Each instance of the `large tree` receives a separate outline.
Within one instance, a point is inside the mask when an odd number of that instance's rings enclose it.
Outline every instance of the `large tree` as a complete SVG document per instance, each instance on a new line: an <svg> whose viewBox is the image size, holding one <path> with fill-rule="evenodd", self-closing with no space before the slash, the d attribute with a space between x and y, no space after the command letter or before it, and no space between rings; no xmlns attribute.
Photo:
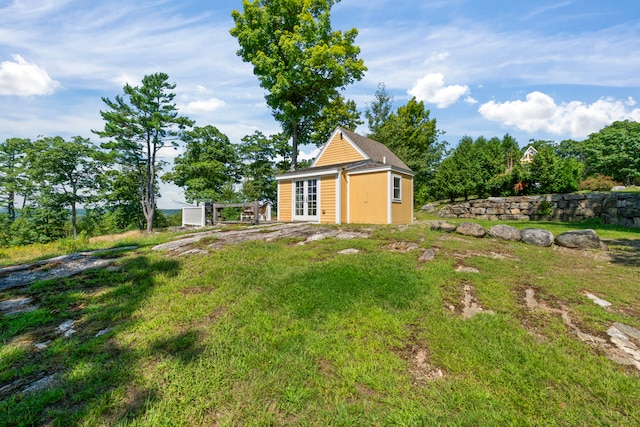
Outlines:
<svg viewBox="0 0 640 427"><path fill-rule="evenodd" d="M35 142L29 151L30 175L48 191L40 191L41 195L46 194L47 199L54 200L58 205L70 208L73 237L77 237L77 204L86 203L92 195L95 195L98 188L102 162L100 158L102 153L88 139L77 136L66 142L61 136L49 138L44 138Z"/></svg>
<svg viewBox="0 0 640 427"><path fill-rule="evenodd" d="M615 122L596 133L592 133L583 143L587 168L587 173L592 174L598 173L613 177L616 181L623 182L627 185L640 185L640 123L628 120Z"/></svg>
<svg viewBox="0 0 640 427"><path fill-rule="evenodd" d="M274 206L277 201L277 183L275 179L276 175L287 171L290 165L290 148L285 134L278 134L267 137L257 130L254 134L243 137L239 149L242 162L242 174L244 179L242 188L242 192L248 200L265 200L271 202Z"/></svg>
<svg viewBox="0 0 640 427"><path fill-rule="evenodd" d="M27 169L25 163L27 150L31 143L30 139L14 138L10 138L0 144L0 200L2 200L10 222L16 221L16 208L15 204L17 195L25 196L30 183L26 178L26 173Z"/></svg>
<svg viewBox="0 0 640 427"><path fill-rule="evenodd" d="M313 125L323 108L329 105L346 85L361 79L366 69L362 60L358 58L361 49L354 44L357 33L356 28L344 32L331 30L330 8L340 0L243 0L243 13L235 9L232 14L236 26L230 30L232 36L236 37L240 46L238 53L244 61L252 64L261 86L268 91L265 98L275 117L282 125L283 129L292 139L292 168L297 169L298 144L313 131Z"/></svg>
<svg viewBox="0 0 640 427"><path fill-rule="evenodd" d="M159 158L159 151L166 147L177 146L185 130L194 124L188 118L179 115L174 99L176 85L168 82L169 76L161 72L145 76L142 80L142 86L131 86L127 83L123 88L124 96L118 95L113 101L105 97L102 98L109 109L101 112L105 124L104 131L93 131L102 138L110 138L109 142L102 144L103 148L110 150L115 161L124 173L134 178L146 223L146 229L148 233L152 231L157 199L157 177L165 163Z"/></svg>
<svg viewBox="0 0 640 427"><path fill-rule="evenodd" d="M220 201L226 184L234 184L238 181L239 161L237 150L227 137L214 126L209 125L204 127L196 127L191 131L185 132L183 139L186 143L185 152L174 160L173 170L162 177L163 180L171 182L185 189L185 197L188 202Z"/></svg>
<svg viewBox="0 0 640 427"><path fill-rule="evenodd" d="M389 94L384 83L379 83L375 93L373 102L369 104L365 110L365 117L366 117L369 129L369 137L375 140L381 139L379 135L383 127L393 112L393 96Z"/></svg>

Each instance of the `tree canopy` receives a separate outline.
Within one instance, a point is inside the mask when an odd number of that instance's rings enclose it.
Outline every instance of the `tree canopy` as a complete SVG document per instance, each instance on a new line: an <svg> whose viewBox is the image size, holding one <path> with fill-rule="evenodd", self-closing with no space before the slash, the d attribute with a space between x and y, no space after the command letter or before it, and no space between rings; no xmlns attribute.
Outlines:
<svg viewBox="0 0 640 427"><path fill-rule="evenodd" d="M615 122L596 133L592 133L583 143L584 156L588 174L601 174L612 177L617 181L630 185L640 185L640 123L626 120Z"/></svg>
<svg viewBox="0 0 640 427"><path fill-rule="evenodd" d="M187 203L220 200L226 183L235 184L239 179L239 160L237 151L226 136L214 126L208 125L203 127L195 127L190 131L185 132L183 139L186 144L184 153L175 159L173 170L163 175L162 180L172 182L185 189L185 196Z"/></svg>
<svg viewBox="0 0 640 427"><path fill-rule="evenodd" d="M315 123L323 109L336 101L340 89L362 78L366 69L362 59L357 58L361 49L353 43L358 33L355 28L344 32L332 30L330 16L331 7L340 0L243 0L243 12L234 9L232 15L235 25L230 34L237 38L240 48L237 53L244 61L252 64L261 86L269 92L264 96L275 117L282 125L283 129L292 140L292 168L297 169L298 145L300 140L307 142Z"/></svg>
<svg viewBox="0 0 640 427"><path fill-rule="evenodd" d="M444 154L444 143L439 142L438 137L443 133L437 129L436 119L430 118L430 111L426 109L422 101L418 102L414 97L405 105L399 107L396 112L391 113L383 122L381 118L375 134L370 134L369 137L383 143L414 171L414 183L415 201L418 205L428 199L432 194L434 187L433 182L436 172Z"/></svg>
<svg viewBox="0 0 640 427"><path fill-rule="evenodd" d="M152 231L157 199L157 176L163 165L158 153L162 148L176 146L184 131L194 123L186 117L179 116L174 100L176 85L168 82L169 78L166 73L156 73L143 77L141 86L131 86L127 84L123 87L124 96L118 95L114 101L107 98L102 99L109 109L100 113L105 122L104 131L93 131L103 138L111 138L109 142L101 144L103 148L110 150L113 160L118 164L122 171L133 179L137 189L144 216L147 224L146 228L148 233Z"/></svg>

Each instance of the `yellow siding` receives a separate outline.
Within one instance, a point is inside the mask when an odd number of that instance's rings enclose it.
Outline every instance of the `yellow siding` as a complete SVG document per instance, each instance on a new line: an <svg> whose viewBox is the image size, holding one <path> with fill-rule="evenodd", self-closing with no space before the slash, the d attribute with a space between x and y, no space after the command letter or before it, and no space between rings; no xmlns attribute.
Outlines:
<svg viewBox="0 0 640 427"><path fill-rule="evenodd" d="M360 161L366 159L347 141L346 137L340 138L340 133L338 132L335 137L331 140L319 159L315 164L316 167L336 164L348 162Z"/></svg>
<svg viewBox="0 0 640 427"><path fill-rule="evenodd" d="M341 222L346 224L348 220L347 215L347 211L348 201L347 197L348 193L347 188L347 177L346 172L342 171L340 175L341 183Z"/></svg>
<svg viewBox="0 0 640 427"><path fill-rule="evenodd" d="M320 182L320 223L335 223L336 217L336 176L328 176L326 177L321 177Z"/></svg>
<svg viewBox="0 0 640 427"><path fill-rule="evenodd" d="M392 203L392 222L395 224L407 224L412 223L413 212L412 181L411 176L401 175L402 179L401 189L402 191L402 203Z"/></svg>
<svg viewBox="0 0 640 427"><path fill-rule="evenodd" d="M383 224L388 223L388 174L389 173L385 172L350 175L350 223Z"/></svg>
<svg viewBox="0 0 640 427"><path fill-rule="evenodd" d="M292 206L293 189L292 185L292 181L279 181L279 196L278 205L279 221L292 221L292 215L293 211Z"/></svg>

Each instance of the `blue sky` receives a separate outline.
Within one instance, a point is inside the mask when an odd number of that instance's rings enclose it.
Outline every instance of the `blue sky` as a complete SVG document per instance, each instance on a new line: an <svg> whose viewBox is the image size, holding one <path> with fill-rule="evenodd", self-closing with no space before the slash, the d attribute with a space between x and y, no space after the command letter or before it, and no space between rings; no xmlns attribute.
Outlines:
<svg viewBox="0 0 640 427"><path fill-rule="evenodd" d="M616 120L640 120L640 4L635 0L585 0L518 2L503 0L344 0L332 8L334 29L358 28L361 56L369 70L363 80L347 88L344 94L363 110L372 99L378 83L383 81L398 107L414 96L425 102L444 134L441 139L455 146L462 136L514 136L523 147L531 139L563 140L569 138L580 140ZM141 0L136 2L115 0L0 0L0 138L81 135L99 141L90 131L104 127L99 112L106 107L100 98L120 94L125 83L137 85L145 74L164 71L176 85L176 101L182 112L201 125L215 125L234 142L258 129L267 135L279 131L278 123L273 120L251 67L236 56L237 41L228 34L232 26L231 11L242 7L241 0ZM177 207L183 199L179 188L163 185L160 208ZM181 152L169 149L165 154L168 160ZM312 157L314 147L304 147L304 154ZM366 134L366 126L357 130Z"/></svg>

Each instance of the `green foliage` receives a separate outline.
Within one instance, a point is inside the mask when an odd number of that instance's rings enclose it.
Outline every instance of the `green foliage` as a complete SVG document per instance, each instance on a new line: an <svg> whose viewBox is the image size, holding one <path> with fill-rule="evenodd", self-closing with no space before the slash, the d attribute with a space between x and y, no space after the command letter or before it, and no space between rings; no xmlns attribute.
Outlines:
<svg viewBox="0 0 640 427"><path fill-rule="evenodd" d="M242 192L246 200L253 200L268 201L274 205L277 201L277 183L274 177L279 173L286 172L290 166L290 148L285 134L278 134L267 137L257 130L254 134L243 137L239 149L240 157L242 161L242 174L244 178Z"/></svg>
<svg viewBox="0 0 640 427"><path fill-rule="evenodd" d="M587 174L597 173L613 177L613 179L626 185L635 185L640 184L640 123L626 120L615 122L596 133L592 133L584 142L586 157Z"/></svg>
<svg viewBox="0 0 640 427"><path fill-rule="evenodd" d="M369 137L375 140L379 141L381 137L379 135L383 126L389 119L392 113L393 107L393 96L387 92L385 84L380 82L374 96L374 100L365 110L365 116L367 120L368 126L370 132Z"/></svg>
<svg viewBox="0 0 640 427"><path fill-rule="evenodd" d="M583 169L583 164L574 158L561 159L555 152L552 146L546 145L540 145L537 149L538 151L531 164L527 165L530 175L529 177L531 186L535 184L536 192L541 194L558 193L566 193L576 191L579 187Z"/></svg>
<svg viewBox="0 0 640 427"><path fill-rule="evenodd" d="M232 15L236 26L229 32L237 39L240 46L238 53L244 61L252 64L261 86L268 91L265 98L275 117L282 125L283 129L292 139L292 166L297 169L298 143L299 139L304 141L314 129L323 109L335 102L339 94L338 90L362 78L366 68L362 60L358 58L360 50L354 43L357 33L356 28L344 32L331 30L330 10L337 0L317 0L310 2L303 0L256 0L243 2L243 11L233 10Z"/></svg>
<svg viewBox="0 0 640 427"><path fill-rule="evenodd" d="M493 138L490 141L481 136L474 141L469 137L464 137L454 151L442 163L436 175L437 186L443 196L453 200L458 197L468 198L472 195L477 197L496 196L509 196L523 194L542 194L572 192L578 189L584 166L576 157L560 157L552 144L546 141L533 141L532 145L539 151L532 163L521 165L518 161L521 155L516 140L506 134L503 139Z"/></svg>
<svg viewBox="0 0 640 427"><path fill-rule="evenodd" d="M8 219L13 222L16 218L16 210L15 201L17 195L22 195L25 199L33 186L27 175L28 169L26 163L26 154L31 144L30 139L14 138L9 138L0 144L0 203L0 208L4 207L8 215Z"/></svg>
<svg viewBox="0 0 640 427"><path fill-rule="evenodd" d="M30 169L29 174L33 182L38 182L40 189L40 197L44 192L48 193L48 197L53 197L59 205L71 209L71 222L73 237L77 237L77 205L89 203L97 191L100 184L103 154L87 139L77 136L66 142L62 137L44 138L35 142L28 151L28 156Z"/></svg>
<svg viewBox="0 0 640 427"><path fill-rule="evenodd" d="M301 123L302 134L307 135L306 139L311 143L319 147L326 143L328 139L336 128L336 126L340 126L346 129L354 130L360 125L364 123L360 118L360 114L354 101L350 100L345 100L342 96L338 95L330 99L327 105L323 107L319 115L315 120Z"/></svg>
<svg viewBox="0 0 640 427"><path fill-rule="evenodd" d="M536 212L537 215L546 216L552 215L553 213L553 205L551 202L545 201L541 201L538 205Z"/></svg>
<svg viewBox="0 0 640 427"><path fill-rule="evenodd" d="M110 151L112 161L119 166L119 171L126 176L136 190L145 220L147 232L151 233L156 208L158 175L164 164L158 156L158 151L165 147L176 147L185 130L194 124L187 117L179 116L177 108L174 102L176 85L168 82L169 77L164 72L143 76L142 86L131 86L127 84L123 87L124 96L117 95L113 101L105 97L102 98L109 110L100 112L105 122L104 131L93 131L101 137L111 139L101 146ZM128 199L134 198L130 193ZM132 189L128 182L127 188Z"/></svg>
<svg viewBox="0 0 640 427"><path fill-rule="evenodd" d="M600 174L596 175L588 178L580 182L579 187L580 190L601 191L609 191L615 186L622 185L611 177Z"/></svg>
<svg viewBox="0 0 640 427"><path fill-rule="evenodd" d="M495 137L489 140L481 136L474 141L471 137L466 136L461 139L458 145L449 156L442 163L436 174L436 183L441 195L453 200L458 197L464 197L466 201L470 196L483 197L488 195L501 196L511 194L521 172L517 161L520 157L517 142L508 134L501 140Z"/></svg>
<svg viewBox="0 0 640 427"><path fill-rule="evenodd" d="M219 131L216 127L209 125L204 127L195 127L190 131L185 132L183 139L186 144L185 152L174 160L174 166L172 171L162 176L163 181L172 182L185 189L185 197L187 202L191 203L195 202L220 201L223 186L228 182L235 183L239 180L239 157L236 147L229 141L228 137Z"/></svg>

